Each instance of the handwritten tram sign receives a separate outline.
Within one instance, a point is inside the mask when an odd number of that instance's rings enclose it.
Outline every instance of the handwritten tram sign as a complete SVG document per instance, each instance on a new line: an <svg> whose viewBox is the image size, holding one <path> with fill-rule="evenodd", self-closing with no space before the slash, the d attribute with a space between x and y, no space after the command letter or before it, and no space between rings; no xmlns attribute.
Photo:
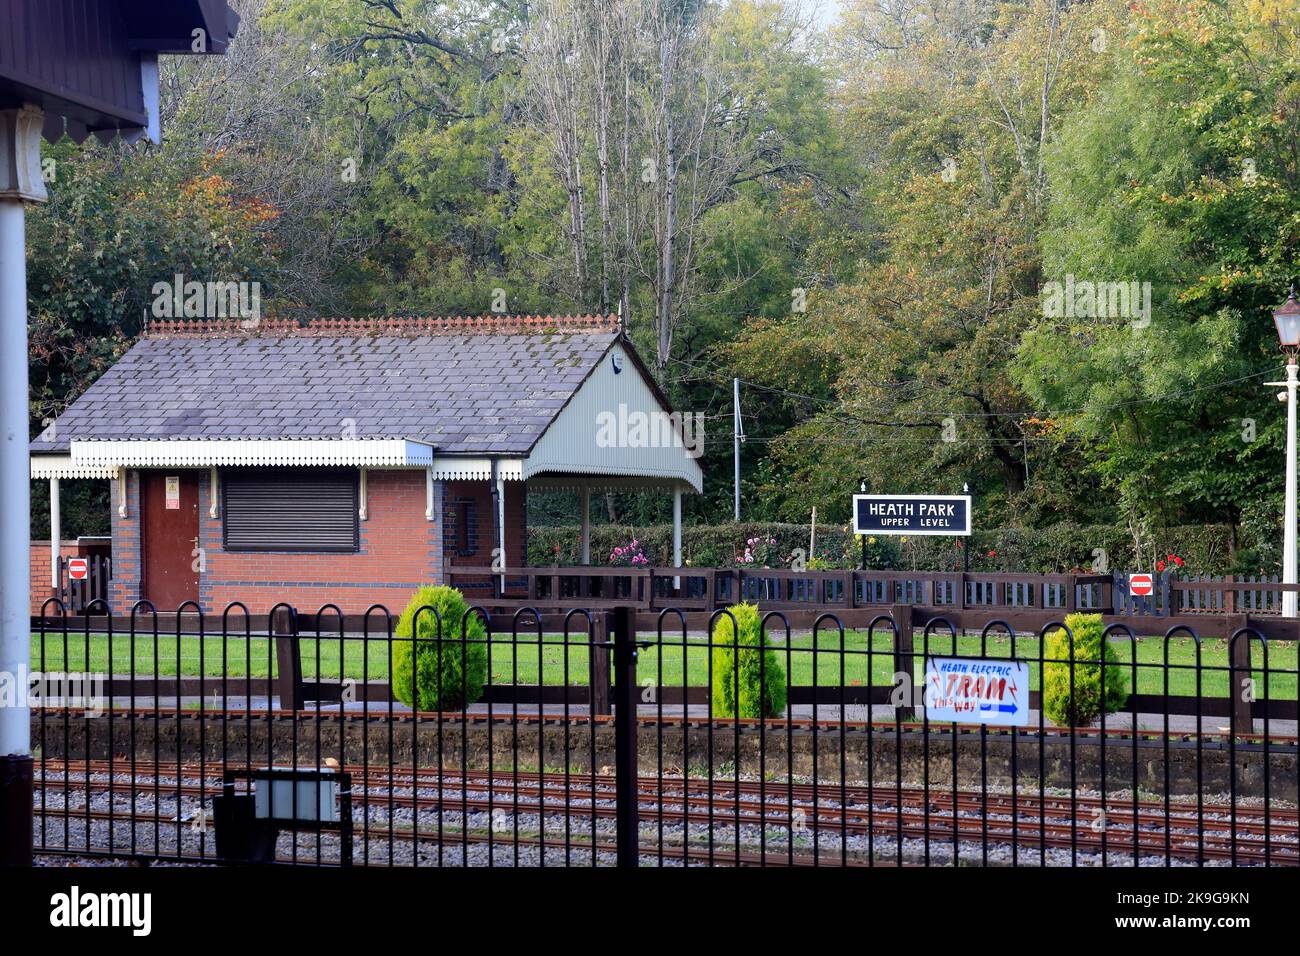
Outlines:
<svg viewBox="0 0 1300 956"><path fill-rule="evenodd" d="M877 495L861 494L854 496L854 532L858 534L957 536L968 536L971 532L971 496L897 495Z"/></svg>
<svg viewBox="0 0 1300 956"><path fill-rule="evenodd" d="M931 657L927 659L924 702L928 719L934 721L986 724L1004 726L1027 726L1029 721L1029 669L1027 663L1016 660Z"/></svg>

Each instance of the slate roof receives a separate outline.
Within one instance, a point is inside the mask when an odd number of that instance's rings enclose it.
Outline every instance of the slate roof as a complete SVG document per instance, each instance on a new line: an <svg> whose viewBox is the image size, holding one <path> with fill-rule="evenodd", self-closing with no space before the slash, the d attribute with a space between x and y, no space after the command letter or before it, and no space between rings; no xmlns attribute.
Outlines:
<svg viewBox="0 0 1300 956"><path fill-rule="evenodd" d="M213 323L170 323L139 341L31 444L32 453L67 452L70 440L285 438L406 438L430 443L442 454L525 455L621 333L614 317L494 317L484 320L381 319L381 324L335 319L300 328L274 322L252 333Z"/></svg>

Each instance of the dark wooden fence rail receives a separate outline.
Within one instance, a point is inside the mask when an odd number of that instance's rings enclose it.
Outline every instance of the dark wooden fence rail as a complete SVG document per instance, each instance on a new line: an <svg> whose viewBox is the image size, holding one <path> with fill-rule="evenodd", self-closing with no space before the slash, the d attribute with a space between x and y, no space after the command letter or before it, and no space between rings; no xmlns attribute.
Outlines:
<svg viewBox="0 0 1300 956"><path fill-rule="evenodd" d="M272 638L275 643L275 674L272 678L184 675L177 677L114 673L107 678L106 693L116 697L277 697L281 708L295 711L316 703L335 704L344 698L344 682L304 676L301 640L390 641L389 624L382 614L337 616L291 613L283 608L274 615L232 615L222 624L219 616L161 615L138 614L132 617L74 616L33 619L33 630L55 649L65 637L75 643L79 635L111 633L156 636L161 646L183 634L237 642L249 637ZM571 641L590 643L587 686L522 686L499 682L487 688L482 703L590 704L595 715L611 714L612 676L609 639L611 611L593 607L588 614L507 612L492 619L495 634L515 634L529 644L538 631L551 634L568 631ZM1249 700L1239 694L1200 697L1133 693L1123 709L1144 714L1233 718L1237 727L1251 726L1251 719L1297 720L1298 710L1296 699ZM897 629L880 622L880 610L837 612L847 627L854 624L847 617L869 613L878 620L880 634L892 634L895 672L911 674L915 686L921 648L916 633L937 618L932 609L898 603L882 617L898 623ZM893 686L794 686L789 691L791 705L884 705L890 703ZM1204 670L1243 676L1260 669L1257 640L1237 640L1231 663L1205 666ZM665 705L707 705L709 688L671 686L655 689ZM387 680L351 683L353 701L387 702L393 699ZM648 637L657 633L659 613L653 611L634 616L638 631ZM685 615L689 628L707 629L711 613L700 611ZM993 618L982 616L982 622L1005 621L1020 629L1008 614ZM1268 674L1296 674L1271 662ZM1142 662L1138 667L1143 673L1162 665ZM681 627L675 614L666 626ZM940 615L960 627L954 614ZM1038 706L1039 694L1031 694L1031 706ZM1214 616L1206 614L1201 622L1214 622Z"/></svg>
<svg viewBox="0 0 1300 956"><path fill-rule="evenodd" d="M742 601L757 602L767 609L788 610L815 609L832 611L888 607L899 604L948 610L1073 613L1080 610L1122 616L1241 615L1280 615L1283 592L1300 590L1300 585L1283 585L1274 578L1195 577L1186 579L1157 574L1154 594L1142 597L1129 594L1127 572L1046 574L836 570L826 571L750 568L723 569L682 567L544 567L495 571L485 568L453 568L448 574L451 585L463 588L471 600L498 609L534 607L540 610L576 607L604 607L630 603L643 612L671 607L709 611Z"/></svg>

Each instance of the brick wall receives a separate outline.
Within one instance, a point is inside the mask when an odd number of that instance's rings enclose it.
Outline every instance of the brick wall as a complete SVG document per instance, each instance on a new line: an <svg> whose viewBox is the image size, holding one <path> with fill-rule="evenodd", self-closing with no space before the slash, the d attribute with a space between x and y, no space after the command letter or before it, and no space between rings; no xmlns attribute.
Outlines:
<svg viewBox="0 0 1300 956"><path fill-rule="evenodd" d="M313 614L325 604L336 604L344 613L362 613L374 604L382 604L398 615L419 585L443 582L445 566L490 567L496 540L491 481L436 482L434 521L426 520L426 476L421 470L372 470L368 472L368 519L360 522L360 549L357 553L226 552L222 545L222 515L210 518L210 483L205 472L199 483L199 515L202 556L200 602L206 612L220 614L231 602L243 602L251 613L264 613L281 600L293 605L302 613ZM118 517L119 489L117 480L112 481L112 528L114 575L111 589L114 612L127 613L141 594L140 474L128 471L128 517ZM521 482L507 482L505 503L507 564L512 567L526 566L526 485ZM490 592L489 579L459 581L469 598ZM469 517L469 547L461 554L457 526L463 515ZM507 581L508 592L519 590L523 581ZM45 571L48 577L48 546Z"/></svg>
<svg viewBox="0 0 1300 956"><path fill-rule="evenodd" d="M201 480L199 495L200 532L204 554L200 580L200 598L205 611L219 613L231 602L242 601L252 613L265 613L277 602L287 601L304 614L313 614L325 604L335 604L345 613L364 613L372 604L383 604L397 616L419 586L441 581L443 536L441 511L435 506L433 520L426 520L426 478L423 470L369 470L367 478L368 519L360 522L360 549L357 553L227 552L222 548L222 517L209 518L209 480ZM442 489L435 483L434 505L441 499ZM330 626L322 617L322 627Z"/></svg>
<svg viewBox="0 0 1300 956"><path fill-rule="evenodd" d="M492 553L497 546L496 521L492 499L492 483L488 481L451 481L444 484L444 546L448 567L491 567ZM505 485L506 566L516 568L526 566L526 484L509 480ZM457 579L456 584L470 598L491 593L491 580L485 577ZM462 554L459 525L463 515L469 520L469 547ZM507 579L507 593L520 590L525 582Z"/></svg>
<svg viewBox="0 0 1300 956"><path fill-rule="evenodd" d="M44 603L52 595L51 552L49 541L30 542L30 599L31 613L35 615L39 614ZM64 557L74 556L78 553L76 540L65 540L60 543L60 554Z"/></svg>

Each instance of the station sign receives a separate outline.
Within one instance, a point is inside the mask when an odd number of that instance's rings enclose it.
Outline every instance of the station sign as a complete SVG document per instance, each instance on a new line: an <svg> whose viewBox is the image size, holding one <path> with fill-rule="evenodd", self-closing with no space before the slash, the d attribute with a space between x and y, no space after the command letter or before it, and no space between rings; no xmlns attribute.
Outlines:
<svg viewBox="0 0 1300 956"><path fill-rule="evenodd" d="M924 703L928 720L933 721L1008 726L1027 726L1029 722L1029 668L1026 662L1016 660L949 657L930 657L926 663Z"/></svg>
<svg viewBox="0 0 1300 956"><path fill-rule="evenodd" d="M854 494L854 534L894 535L967 536L971 534L971 498L967 495L888 495Z"/></svg>

